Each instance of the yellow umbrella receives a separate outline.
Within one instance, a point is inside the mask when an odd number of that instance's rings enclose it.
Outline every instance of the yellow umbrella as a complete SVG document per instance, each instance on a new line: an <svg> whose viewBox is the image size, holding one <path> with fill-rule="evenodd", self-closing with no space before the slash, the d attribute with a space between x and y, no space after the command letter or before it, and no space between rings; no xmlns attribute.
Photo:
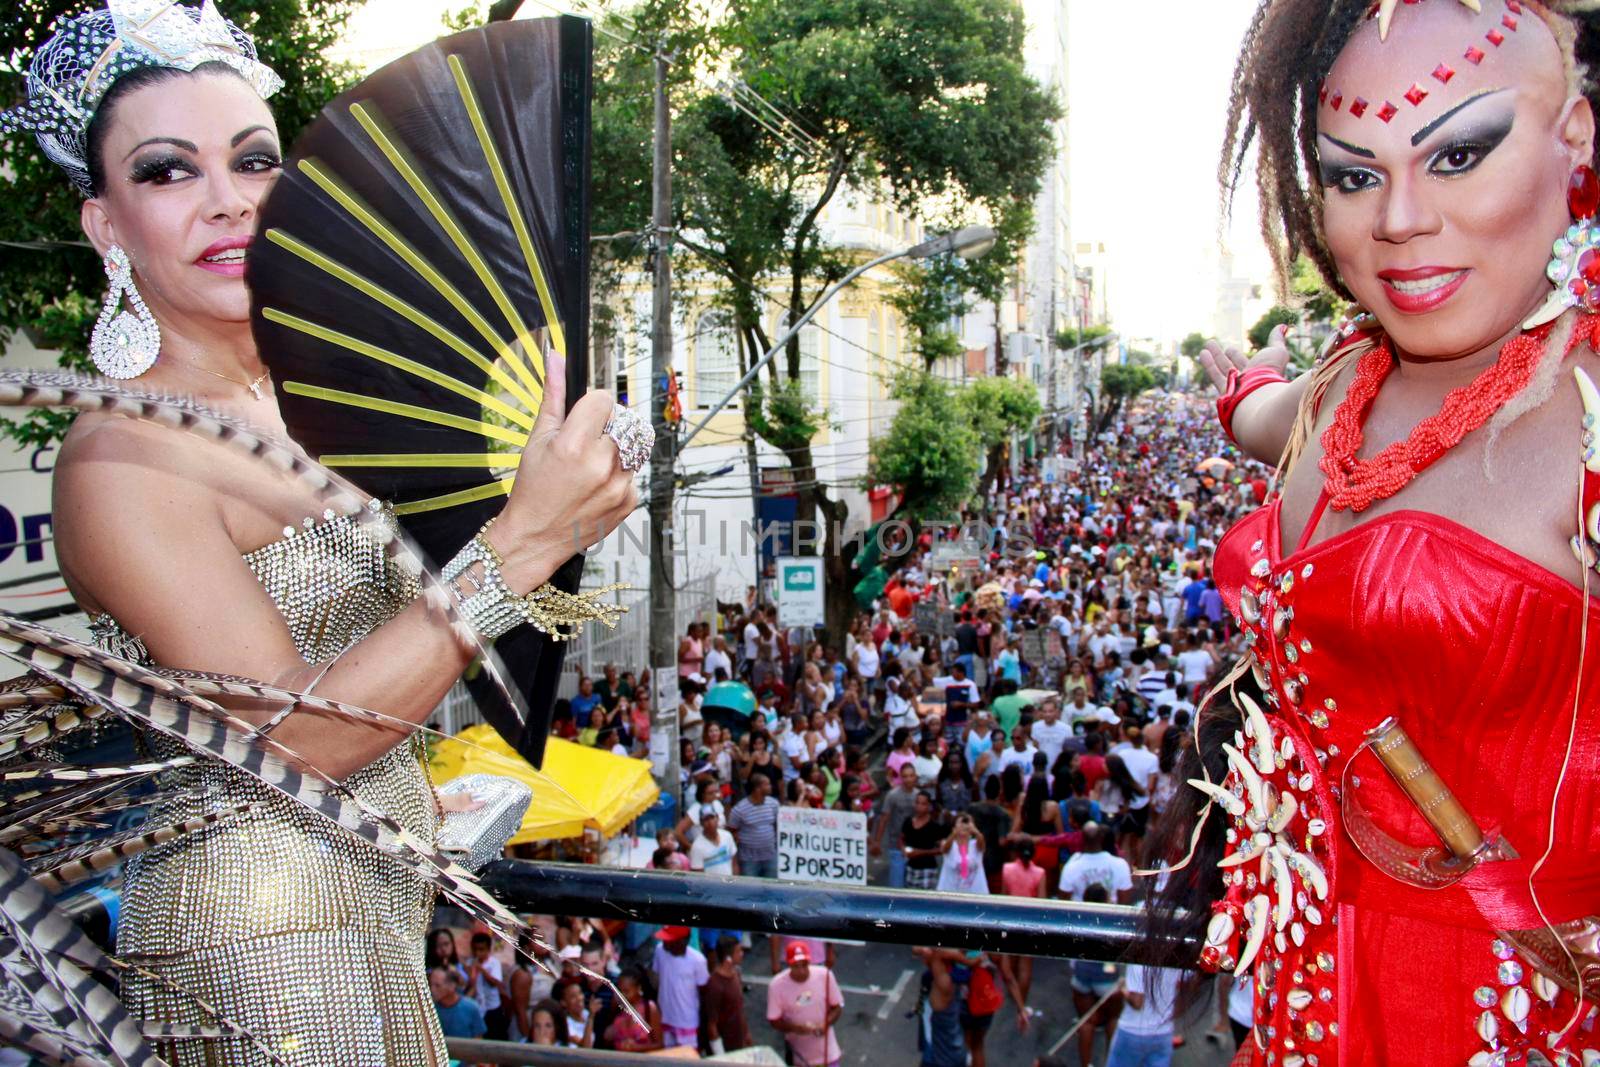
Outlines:
<svg viewBox="0 0 1600 1067"><path fill-rule="evenodd" d="M471 772L494 774L518 779L532 788L533 799L517 833L507 843L517 844L577 837L590 827L610 837L654 804L659 794L648 761L630 758L556 738L549 739L542 773L525 762L490 726L478 725L464 729L454 738L439 742L429 766L432 779L438 784Z"/></svg>

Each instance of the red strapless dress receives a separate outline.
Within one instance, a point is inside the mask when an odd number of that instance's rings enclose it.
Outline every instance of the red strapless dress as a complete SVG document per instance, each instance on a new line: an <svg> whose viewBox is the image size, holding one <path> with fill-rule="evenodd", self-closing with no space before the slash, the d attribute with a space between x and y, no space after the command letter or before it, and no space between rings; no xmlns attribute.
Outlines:
<svg viewBox="0 0 1600 1067"><path fill-rule="evenodd" d="M1543 926L1528 889L1528 878L1551 833L1551 810L1580 682L1581 593L1570 583L1465 527L1434 514L1404 510L1283 556L1277 500L1235 524L1216 549L1215 578L1230 609L1249 635L1268 697L1272 772L1261 776L1274 792L1293 792L1299 809L1277 836L1283 850L1232 868L1230 895L1238 904L1266 895L1272 921L1255 962L1257 1062L1288 1066L1527 1064L1526 1048L1549 1052L1548 1035L1565 1027L1574 1005L1518 962L1493 931ZM1425 891L1389 877L1362 856L1344 831L1339 790L1358 788L1365 807L1391 836L1422 847L1438 840L1369 752L1345 771L1368 729L1395 715L1482 828L1501 828L1522 859L1482 865L1455 887ZM1554 820L1554 850L1537 878L1539 897L1552 923L1600 912L1600 654L1583 665L1576 737ZM1600 1032L1591 1013L1560 1046L1582 1056L1573 1064L1600 1062ZM1229 847L1234 854L1264 840L1235 817ZM1248 798L1237 773L1227 781L1236 796ZM1600 642L1600 615L1591 607L1591 626Z"/></svg>

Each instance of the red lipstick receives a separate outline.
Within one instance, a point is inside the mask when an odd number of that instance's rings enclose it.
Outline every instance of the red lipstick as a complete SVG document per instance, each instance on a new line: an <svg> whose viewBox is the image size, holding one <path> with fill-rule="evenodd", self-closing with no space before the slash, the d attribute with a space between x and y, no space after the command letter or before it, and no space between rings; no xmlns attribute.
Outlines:
<svg viewBox="0 0 1600 1067"><path fill-rule="evenodd" d="M1412 268L1383 270L1377 275L1383 283L1384 292L1393 307L1404 314L1423 314L1435 310L1456 294L1472 271L1468 268L1437 266L1423 266Z"/></svg>
<svg viewBox="0 0 1600 1067"><path fill-rule="evenodd" d="M206 248L195 260L195 265L208 271L230 277L242 277L245 269L245 253L254 238L248 235L240 235L221 238Z"/></svg>

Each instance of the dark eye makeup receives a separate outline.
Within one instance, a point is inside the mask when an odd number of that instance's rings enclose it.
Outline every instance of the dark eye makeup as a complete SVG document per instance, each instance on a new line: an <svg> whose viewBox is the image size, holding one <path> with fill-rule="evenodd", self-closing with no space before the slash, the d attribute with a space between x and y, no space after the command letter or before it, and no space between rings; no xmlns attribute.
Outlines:
<svg viewBox="0 0 1600 1067"><path fill-rule="evenodd" d="M133 184L169 185L200 174L198 166L192 161L173 152L141 158L132 165L128 180ZM282 156L273 148L259 145L239 153L233 165L235 170L250 174L269 174L282 168Z"/></svg>
<svg viewBox="0 0 1600 1067"><path fill-rule="evenodd" d="M1455 177L1471 172L1510 135L1514 124L1514 116L1509 115L1481 120L1454 132L1446 142L1428 156L1427 173L1436 177ZM1380 174L1370 167L1319 162L1319 177L1322 185L1346 194L1357 193L1373 187L1382 181Z"/></svg>
<svg viewBox="0 0 1600 1067"><path fill-rule="evenodd" d="M1428 167L1429 173L1441 176L1449 176L1467 173L1478 166L1486 156L1503 142L1512 130L1513 122L1510 115L1499 121L1486 121L1460 131L1430 156Z"/></svg>

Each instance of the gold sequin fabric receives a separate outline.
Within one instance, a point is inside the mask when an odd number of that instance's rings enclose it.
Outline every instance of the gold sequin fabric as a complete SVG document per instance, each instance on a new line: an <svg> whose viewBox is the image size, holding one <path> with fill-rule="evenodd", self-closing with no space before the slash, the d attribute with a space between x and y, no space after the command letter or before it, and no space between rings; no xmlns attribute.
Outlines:
<svg viewBox="0 0 1600 1067"><path fill-rule="evenodd" d="M152 974L126 973L122 996L131 1014L147 1022L213 1026L203 1002L297 1067L433 1064L445 1062L442 1037L423 970L423 945L435 892L394 860L222 763L209 760L182 773L182 794L153 815L165 821L256 801L255 812L146 852L127 867L118 942L119 955ZM415 580L386 559L382 546L351 518L330 516L285 531L285 537L243 557L284 616L301 655L310 663L334 657L401 609L418 592ZM424 840L433 840L439 824L434 796L413 738L346 779L358 798L392 816ZM252 1041L236 1038L160 1041L159 1052L177 1067L230 1067L271 1062ZM101 619L96 637L111 648L119 638ZM151 740L153 751L168 751L168 742Z"/></svg>

